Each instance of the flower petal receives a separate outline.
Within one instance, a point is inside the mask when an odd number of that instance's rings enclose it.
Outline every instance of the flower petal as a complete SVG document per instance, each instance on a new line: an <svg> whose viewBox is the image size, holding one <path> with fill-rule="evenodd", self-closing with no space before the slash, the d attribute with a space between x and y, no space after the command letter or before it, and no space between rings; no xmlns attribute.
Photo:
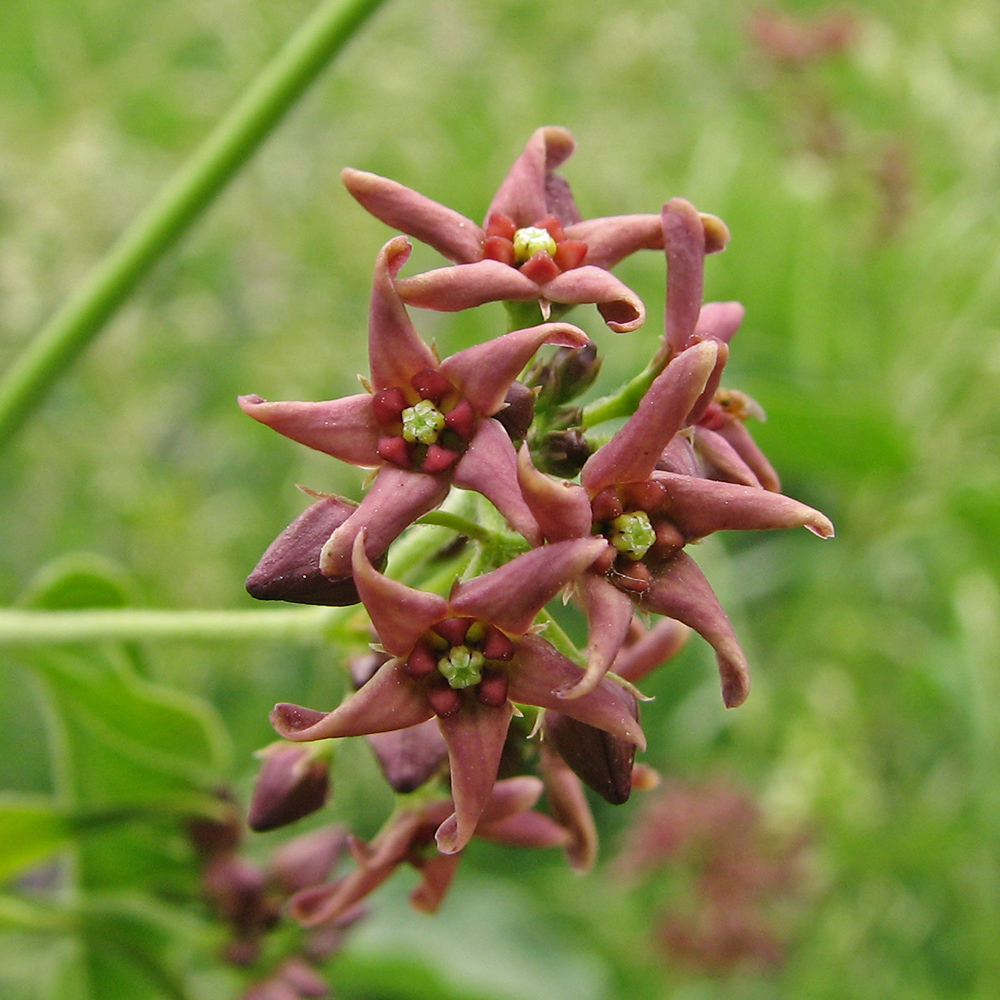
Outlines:
<svg viewBox="0 0 1000 1000"><path fill-rule="evenodd" d="M365 536L363 532L358 534L354 542L352 566L359 593L382 645L392 656L405 657L410 654L417 639L433 625L448 616L448 602L439 595L413 589L378 572L373 568L365 553ZM359 689L354 698L368 689L385 669L384 664L376 674ZM399 729L403 726L391 726L390 729ZM385 731L372 729L367 732Z"/></svg>
<svg viewBox="0 0 1000 1000"><path fill-rule="evenodd" d="M456 811L440 825L436 834L438 849L445 854L453 854L463 849L471 838L490 797L495 781L512 712L509 703L499 707L486 706L470 698L460 711L438 721L449 748L452 792Z"/></svg>
<svg viewBox="0 0 1000 1000"><path fill-rule="evenodd" d="M509 265L490 259L485 259L478 262L436 269L396 281L396 289L400 299L408 305L448 312L460 311L496 301L530 301L539 297L540 291L538 284Z"/></svg>
<svg viewBox="0 0 1000 1000"><path fill-rule="evenodd" d="M584 873L592 869L597 857L598 841L596 826L579 778L566 764L558 754L543 741L541 746L540 767L546 786L549 807L555 819L568 830L571 839L565 850L570 867L579 873Z"/></svg>
<svg viewBox="0 0 1000 1000"><path fill-rule="evenodd" d="M612 274L600 267L585 264L564 272L540 287L544 298L554 303L569 305L594 303L607 324L614 332L632 332L645 322L645 308L639 296Z"/></svg>
<svg viewBox="0 0 1000 1000"><path fill-rule="evenodd" d="M559 542L530 550L487 574L468 580L455 587L449 602L452 612L484 619L508 633L520 635L528 630L540 610L564 587L582 573L606 547L605 539L590 537Z"/></svg>
<svg viewBox="0 0 1000 1000"><path fill-rule="evenodd" d="M382 461L376 450L379 432L372 408L372 397L367 394L359 394L335 400L319 402L281 401L270 402L257 395L247 395L239 397L238 403L245 413L290 439L354 465L365 467L377 467Z"/></svg>
<svg viewBox="0 0 1000 1000"><path fill-rule="evenodd" d="M480 259L482 255L483 230L479 226L459 213L401 184L375 174L346 167L340 176L348 190L365 209L391 227L409 235L432 247L454 263L466 263Z"/></svg>
<svg viewBox="0 0 1000 1000"><path fill-rule="evenodd" d="M455 467L453 474L454 486L478 492L490 500L512 527L533 543L539 541L538 527L518 487L516 470L517 460L513 445L503 427L493 418L481 420L467 451Z"/></svg>
<svg viewBox="0 0 1000 1000"><path fill-rule="evenodd" d="M684 476L666 472L654 472L652 479L666 488L666 496L658 511L665 514L680 530L686 539L697 539L718 530L753 530L787 528L803 526L823 538L833 537L834 528L829 519L820 512L787 496L751 486Z"/></svg>
<svg viewBox="0 0 1000 1000"><path fill-rule="evenodd" d="M559 692L571 688L581 678L582 670L539 635L526 635L516 640L517 652L507 668L510 681L509 696L512 701L554 710L634 743L641 749L645 749L645 738L632 713L635 698L619 685L605 679L590 693L568 702Z"/></svg>
<svg viewBox="0 0 1000 1000"><path fill-rule="evenodd" d="M626 482L640 482L648 479L665 447L681 427L691 407L700 395L714 368L719 348L712 340L694 345L673 359L653 382L633 415L611 440L596 451L588 460L582 472L581 481L592 497L608 486Z"/></svg>
<svg viewBox="0 0 1000 1000"><path fill-rule="evenodd" d="M703 292L705 245L705 230L701 217L693 205L681 198L674 198L665 205L662 212L662 222L667 261L666 345L672 353L678 353L690 346L702 305Z"/></svg>
<svg viewBox="0 0 1000 1000"><path fill-rule="evenodd" d="M720 434L703 426L695 426L693 432L695 449L701 461L707 468L707 474L712 478L758 488L763 487L753 471L741 457L734 447Z"/></svg>
<svg viewBox="0 0 1000 1000"><path fill-rule="evenodd" d="M750 679L745 657L729 621L710 585L693 559L684 552L678 552L653 578L651 586L640 602L640 606L649 611L671 617L691 627L705 638L716 650L722 684L723 701L727 707L736 707L744 702L749 692Z"/></svg>
<svg viewBox="0 0 1000 1000"><path fill-rule="evenodd" d="M584 675L572 688L561 693L564 698L572 700L592 691L605 675L622 646L626 636L633 616L634 606L631 598L608 582L601 574L585 573L580 578L577 588L588 622L587 666Z"/></svg>
<svg viewBox="0 0 1000 1000"><path fill-rule="evenodd" d="M591 505L585 489L564 479L555 479L536 469L531 460L529 448L525 445L519 451L517 459L518 482L523 496L537 522L543 537L546 541L553 542L576 537L586 537L591 534L592 514Z"/></svg>
<svg viewBox="0 0 1000 1000"><path fill-rule="evenodd" d="M504 406L506 394L512 382L543 344L552 344L575 348L586 346L591 341L583 331L568 323L548 323L512 332L461 351L445 359L440 366L441 373L457 386L479 414L491 417Z"/></svg>
<svg viewBox="0 0 1000 1000"><path fill-rule="evenodd" d="M561 127L549 126L537 129L530 138L524 150L512 166L496 193L487 211L486 218L495 213L506 215L519 227L531 226L547 215L546 177L571 155L575 147L572 135Z"/></svg>
<svg viewBox="0 0 1000 1000"><path fill-rule="evenodd" d="M450 487L446 477L411 472L386 465L379 470L373 483L355 512L331 534L320 555L320 570L333 580L351 575L351 563L354 541L359 531L366 531L366 551L370 560L377 561L401 532L415 520L438 506L446 497Z"/></svg>
<svg viewBox="0 0 1000 1000"><path fill-rule="evenodd" d="M763 488L775 492L780 491L780 480L776 471L754 440L748 429L739 419L727 415L724 422L714 430L729 442L758 478Z"/></svg>
<svg viewBox="0 0 1000 1000"><path fill-rule="evenodd" d="M685 644L691 630L681 622L664 617L648 630L642 628L637 619L633 619L633 633L637 637L632 641L627 641L613 662L612 669L620 677L632 683L638 683L659 666L674 656Z"/></svg>
<svg viewBox="0 0 1000 1000"><path fill-rule="evenodd" d="M377 258L370 303L369 322L369 356L372 384L376 390L404 385L417 373L427 368L436 369L438 364L437 358L415 330L396 289L394 278L409 256L412 248L406 237L396 237L383 247Z"/></svg>
<svg viewBox="0 0 1000 1000"><path fill-rule="evenodd" d="M282 703L271 712L271 723L283 738L297 742L338 737L357 736L402 729L419 724L432 716L433 712L418 686L400 668L400 660L390 660L380 668L370 681L335 709L304 728L297 728L302 721L310 722L312 713L304 720L300 708Z"/></svg>
<svg viewBox="0 0 1000 1000"><path fill-rule="evenodd" d="M694 337L698 340L712 339L722 343L729 343L741 325L745 315L745 308L740 302L710 302L702 305L695 328Z"/></svg>
<svg viewBox="0 0 1000 1000"><path fill-rule="evenodd" d="M641 249L663 250L663 229L660 214L634 214L590 219L565 227L566 238L581 241L587 244L586 264L609 269L624 258Z"/></svg>
<svg viewBox="0 0 1000 1000"><path fill-rule="evenodd" d="M412 906L421 913L434 914L441 906L454 878L461 860L461 853L455 854L437 854L426 858L420 863L421 881L411 893L409 898Z"/></svg>

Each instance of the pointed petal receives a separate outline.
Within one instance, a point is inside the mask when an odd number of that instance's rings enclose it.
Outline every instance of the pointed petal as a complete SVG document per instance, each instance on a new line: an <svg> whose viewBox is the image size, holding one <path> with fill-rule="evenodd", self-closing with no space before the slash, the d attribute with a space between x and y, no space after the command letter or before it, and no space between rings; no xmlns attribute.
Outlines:
<svg viewBox="0 0 1000 1000"><path fill-rule="evenodd" d="M715 431L727 440L756 475L765 489L775 492L780 491L780 480L776 471L754 440L750 432L740 420L728 415L722 425Z"/></svg>
<svg viewBox="0 0 1000 1000"><path fill-rule="evenodd" d="M440 366L441 373L456 385L480 415L491 416L503 407L508 389L517 376L543 344L553 344L580 349L590 343L586 334L575 326L565 323L549 323L512 332L461 351L445 359Z"/></svg>
<svg viewBox="0 0 1000 1000"><path fill-rule="evenodd" d="M453 481L455 486L480 493L493 503L511 526L533 544L539 541L538 527L518 487L516 470L517 460L513 445L503 428L494 418L481 420L469 448L453 470Z"/></svg>
<svg viewBox="0 0 1000 1000"><path fill-rule="evenodd" d="M396 237L383 247L377 258L371 296L369 319L369 356L372 384L376 390L404 385L417 373L428 368L436 369L438 364L435 355L419 336L412 324L395 287L394 278L409 256L412 248L406 237Z"/></svg>
<svg viewBox="0 0 1000 1000"><path fill-rule="evenodd" d="M728 708L736 707L744 702L749 692L749 671L744 655L730 623L715 594L694 560L684 552L680 552L654 576L650 589L642 598L640 606L649 611L671 617L691 627L705 638L715 648L722 684L723 701Z"/></svg>
<svg viewBox="0 0 1000 1000"><path fill-rule="evenodd" d="M694 401L698 398L714 368L719 347L711 340L694 345L673 359L654 381L631 418L611 440L596 451L588 460L582 472L581 481L592 497L608 486L624 482L640 482L648 479L665 447L681 427Z"/></svg>
<svg viewBox="0 0 1000 1000"><path fill-rule="evenodd" d="M577 588L588 622L587 666L584 675L573 688L563 692L563 697L572 700L592 691L605 675L622 646L626 636L633 616L634 606L630 597L610 584L603 576L593 573L586 573L581 576Z"/></svg>
<svg viewBox="0 0 1000 1000"><path fill-rule="evenodd" d="M734 447L720 434L703 426L695 426L693 430L695 448L700 459L707 468L707 472L710 478L737 483L757 488L763 487L753 471L740 456Z"/></svg>
<svg viewBox="0 0 1000 1000"><path fill-rule="evenodd" d="M541 286L543 296L551 302L569 305L592 303L596 305L607 325L616 332L630 332L639 328L645 321L645 307L638 295L607 270L587 264L568 270Z"/></svg>
<svg viewBox="0 0 1000 1000"><path fill-rule="evenodd" d="M588 537L559 542L530 550L491 572L459 584L455 589L449 602L452 612L484 619L510 634L521 635L530 628L538 612L565 586L580 575L606 549L605 539Z"/></svg>
<svg viewBox="0 0 1000 1000"><path fill-rule="evenodd" d="M490 204L486 217L498 212L507 216L519 227L531 226L547 214L546 176L564 162L573 152L575 145L572 135L565 129L553 126L538 128L530 138L523 152L514 163Z"/></svg>
<svg viewBox="0 0 1000 1000"><path fill-rule="evenodd" d="M523 496L537 522L542 535L546 541L554 542L570 538L590 536L592 517L591 505L585 489L564 479L555 479L536 469L531 461L529 449L524 444L517 455L517 469L518 481Z"/></svg>
<svg viewBox="0 0 1000 1000"><path fill-rule="evenodd" d="M540 636L526 635L516 640L517 652L508 667L510 682L509 696L512 701L554 710L634 743L641 749L645 749L645 736L633 715L634 697L619 685L605 679L590 693L569 702L558 693L572 687L581 678L582 670Z"/></svg>
<svg viewBox="0 0 1000 1000"><path fill-rule="evenodd" d="M718 530L754 530L786 528L803 526L821 537L828 538L834 535L833 524L821 512L784 495L745 485L677 475L669 472L654 472L652 479L666 488L666 499L659 509L676 525L687 539L697 539Z"/></svg>
<svg viewBox="0 0 1000 1000"><path fill-rule="evenodd" d="M409 235L432 247L454 263L465 263L477 260L482 256L483 231L479 226L459 213L401 184L375 174L346 167L341 174L342 181L358 202L372 214L391 227Z"/></svg>
<svg viewBox="0 0 1000 1000"><path fill-rule="evenodd" d="M494 786L490 798L481 817L481 824L498 822L531 809L537 804L544 789L543 782L538 778L528 775L522 775L498 781Z"/></svg>
<svg viewBox="0 0 1000 1000"><path fill-rule="evenodd" d="M354 465L365 467L377 467L382 461L376 450L379 432L372 410L372 397L367 394L359 394L335 400L320 402L280 401L270 402L257 395L239 396L239 404L245 413L290 439Z"/></svg>
<svg viewBox="0 0 1000 1000"><path fill-rule="evenodd" d="M441 596L413 589L376 571L365 554L365 536L360 532L355 539L352 565L358 591L384 648L394 656L405 657L410 654L417 639L434 624L444 619L448 613L448 602ZM357 693L355 697L368 689L385 669L385 664ZM392 726L392 730L403 726ZM382 731L373 729L368 732Z"/></svg>
<svg viewBox="0 0 1000 1000"><path fill-rule="evenodd" d="M334 580L350 576L353 542L360 531L366 531L366 551L370 560L377 562L403 530L418 518L436 508L446 497L450 488L447 478L416 473L384 465L355 512L331 534L320 555L320 567L323 574Z"/></svg>
<svg viewBox="0 0 1000 1000"><path fill-rule="evenodd" d="M410 894L411 905L420 912L431 914L438 910L447 894L461 860L461 853L454 854L436 854L424 859L420 866L421 880L417 887Z"/></svg>
<svg viewBox="0 0 1000 1000"><path fill-rule="evenodd" d="M283 738L298 742L338 737L357 736L396 730L419 724L432 716L433 712L417 684L400 669L400 660L390 660L380 668L370 681L335 709L316 722L299 729L300 715L297 706L278 704L271 714L271 723Z"/></svg>
<svg viewBox="0 0 1000 1000"><path fill-rule="evenodd" d="M680 198L674 198L663 207L662 222L667 263L666 343L673 353L679 353L690 345L702 305L704 260L706 251L704 226L699 214L692 204Z"/></svg>
<svg viewBox="0 0 1000 1000"><path fill-rule="evenodd" d="M567 847L571 839L571 833L549 816L535 811L527 811L496 821L488 823L481 820L476 833L477 837L506 845L529 848Z"/></svg>
<svg viewBox="0 0 1000 1000"><path fill-rule="evenodd" d="M529 301L540 297L539 285L515 268L495 260L486 259L477 262L432 270L396 281L396 290L401 300L411 306L449 312L460 311L495 301Z"/></svg>
<svg viewBox="0 0 1000 1000"><path fill-rule="evenodd" d="M661 250L664 244L662 221L659 214L635 214L589 219L566 227L566 238L581 241L587 244L586 264L606 269L610 269L622 259L641 249Z"/></svg>
<svg viewBox="0 0 1000 1000"><path fill-rule="evenodd" d="M543 742L541 748L540 767L546 785L549 807L554 817L570 833L570 841L565 850L570 867L579 873L590 871L596 861L598 846L598 837L594 819L579 779L558 754Z"/></svg>
<svg viewBox="0 0 1000 1000"><path fill-rule="evenodd" d="M697 340L713 339L721 343L729 343L741 325L745 315L745 308L740 302L706 302L701 308L695 328L694 335Z"/></svg>
<svg viewBox="0 0 1000 1000"><path fill-rule="evenodd" d="M632 683L638 683L656 668L670 659L684 646L690 633L690 628L680 622L669 618L664 618L649 630L642 629L638 638L624 647L615 659L612 668L618 676ZM638 623L633 622L633 628Z"/></svg>
<svg viewBox="0 0 1000 1000"><path fill-rule="evenodd" d="M445 740L449 746L452 792L456 811L437 829L436 838L439 850L445 854L453 854L463 849L471 838L490 797L495 782L512 711L509 704L499 707L487 706L471 699L454 715L439 720Z"/></svg>
<svg viewBox="0 0 1000 1000"><path fill-rule="evenodd" d="M718 350L714 367L707 380L701 396L695 402L685 420L685 424L690 425L694 424L701 420L712 403L720 385L723 371L729 355L729 345L723 342L713 341L707 341L717 344Z"/></svg>

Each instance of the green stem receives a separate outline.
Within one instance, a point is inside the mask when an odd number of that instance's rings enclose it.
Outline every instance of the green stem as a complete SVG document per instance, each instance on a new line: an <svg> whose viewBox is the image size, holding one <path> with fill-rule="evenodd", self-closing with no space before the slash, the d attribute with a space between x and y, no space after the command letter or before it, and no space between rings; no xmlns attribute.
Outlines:
<svg viewBox="0 0 1000 1000"><path fill-rule="evenodd" d="M358 608L328 608L324 607L267 611L174 611L138 609L51 611L0 610L0 646L30 646L102 641L180 640L189 641L237 641L258 639L318 643L327 640Z"/></svg>
<svg viewBox="0 0 1000 1000"><path fill-rule="evenodd" d="M445 527L461 535L484 542L488 542L494 538L494 533L471 520L451 512L438 510L422 516L416 523Z"/></svg>
<svg viewBox="0 0 1000 1000"><path fill-rule="evenodd" d="M590 428L609 420L624 416L632 416L653 381L662 370L663 365L654 363L648 366L613 395L596 400L583 408L581 422L582 428Z"/></svg>
<svg viewBox="0 0 1000 1000"><path fill-rule="evenodd" d="M141 280L235 174L334 55L340 50L384 0L324 0L252 83L242 98L165 186L18 357L0 381L0 444L8 438L105 324Z"/></svg>
<svg viewBox="0 0 1000 1000"><path fill-rule="evenodd" d="M536 617L547 625L544 632L545 638L558 650L578 665L583 665L584 657L565 631L547 609L542 609Z"/></svg>

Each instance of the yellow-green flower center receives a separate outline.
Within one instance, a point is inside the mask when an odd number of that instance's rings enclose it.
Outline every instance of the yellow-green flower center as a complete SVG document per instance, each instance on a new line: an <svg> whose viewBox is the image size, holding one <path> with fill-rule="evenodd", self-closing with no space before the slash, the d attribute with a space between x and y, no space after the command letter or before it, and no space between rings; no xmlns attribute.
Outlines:
<svg viewBox="0 0 1000 1000"><path fill-rule="evenodd" d="M485 661L484 656L477 650L470 650L465 644L450 648L448 655L438 660L438 668L453 689L462 689L474 686L482 680L481 669Z"/></svg>
<svg viewBox="0 0 1000 1000"><path fill-rule="evenodd" d="M656 534L646 513L642 510L622 514L611 522L612 529L609 540L616 549L634 562L643 558L656 539Z"/></svg>
<svg viewBox="0 0 1000 1000"><path fill-rule="evenodd" d="M427 445L434 444L437 440L440 432L446 425L445 417L430 400L422 399L413 406L402 410L401 417L403 427L402 436L406 442L413 443L417 442Z"/></svg>
<svg viewBox="0 0 1000 1000"><path fill-rule="evenodd" d="M513 238L514 256L517 264L523 264L538 252L543 251L553 257L556 253L558 248L555 240L546 229L537 227L525 227L516 231Z"/></svg>

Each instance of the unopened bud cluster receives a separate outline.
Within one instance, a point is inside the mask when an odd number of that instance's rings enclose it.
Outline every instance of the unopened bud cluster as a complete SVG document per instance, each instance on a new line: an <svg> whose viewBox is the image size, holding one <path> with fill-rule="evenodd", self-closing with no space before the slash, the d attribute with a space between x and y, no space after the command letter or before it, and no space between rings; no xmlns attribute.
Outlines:
<svg viewBox="0 0 1000 1000"><path fill-rule="evenodd" d="M368 331L370 373L360 394L322 402L269 402L253 394L239 400L248 415L300 443L372 472L360 503L322 494L269 548L247 583L255 597L334 606L362 603L378 650L352 660L355 693L328 712L279 703L270 720L286 742L268 752L254 805L256 827L271 828L321 806L327 778L301 744L367 735L392 788L410 794L371 843L351 840L355 869L344 878L306 888L292 897L291 912L307 927L341 919L404 861L421 870L414 905L432 911L444 896L461 853L473 835L525 846L561 846L578 870L593 864L597 840L581 782L615 804L656 781L634 758L645 747L636 684L679 649L691 628L715 648L726 706L738 706L750 690L747 663L727 616L686 546L714 531L804 526L825 538L834 532L826 516L780 493L777 475L751 437L744 421L764 414L752 399L719 383L744 309L737 303L702 303L704 260L727 245L728 231L720 220L674 198L660 212L582 220L559 167L573 151L573 138L562 128L537 129L489 204L482 226L392 180L349 168L343 181L360 204L390 226L431 245L449 265L401 278L411 247L406 235L391 238L376 258ZM597 403L580 403L600 371L599 347L581 329L558 319L575 305L594 304L611 331L629 334L646 322L644 302L610 272L615 263L638 250L661 252L667 265L664 334L651 339L649 366L628 384ZM507 303L512 329L442 359L416 332L409 308L459 312L494 300ZM423 579L410 560L403 580L393 577L392 547L405 531L412 555L417 523L444 505L457 542L429 542ZM588 625L586 644L579 650L555 625L546 606L560 594L578 604ZM615 416L628 419L608 440L593 439L590 429ZM441 571L453 565L455 584L441 588Z"/></svg>

